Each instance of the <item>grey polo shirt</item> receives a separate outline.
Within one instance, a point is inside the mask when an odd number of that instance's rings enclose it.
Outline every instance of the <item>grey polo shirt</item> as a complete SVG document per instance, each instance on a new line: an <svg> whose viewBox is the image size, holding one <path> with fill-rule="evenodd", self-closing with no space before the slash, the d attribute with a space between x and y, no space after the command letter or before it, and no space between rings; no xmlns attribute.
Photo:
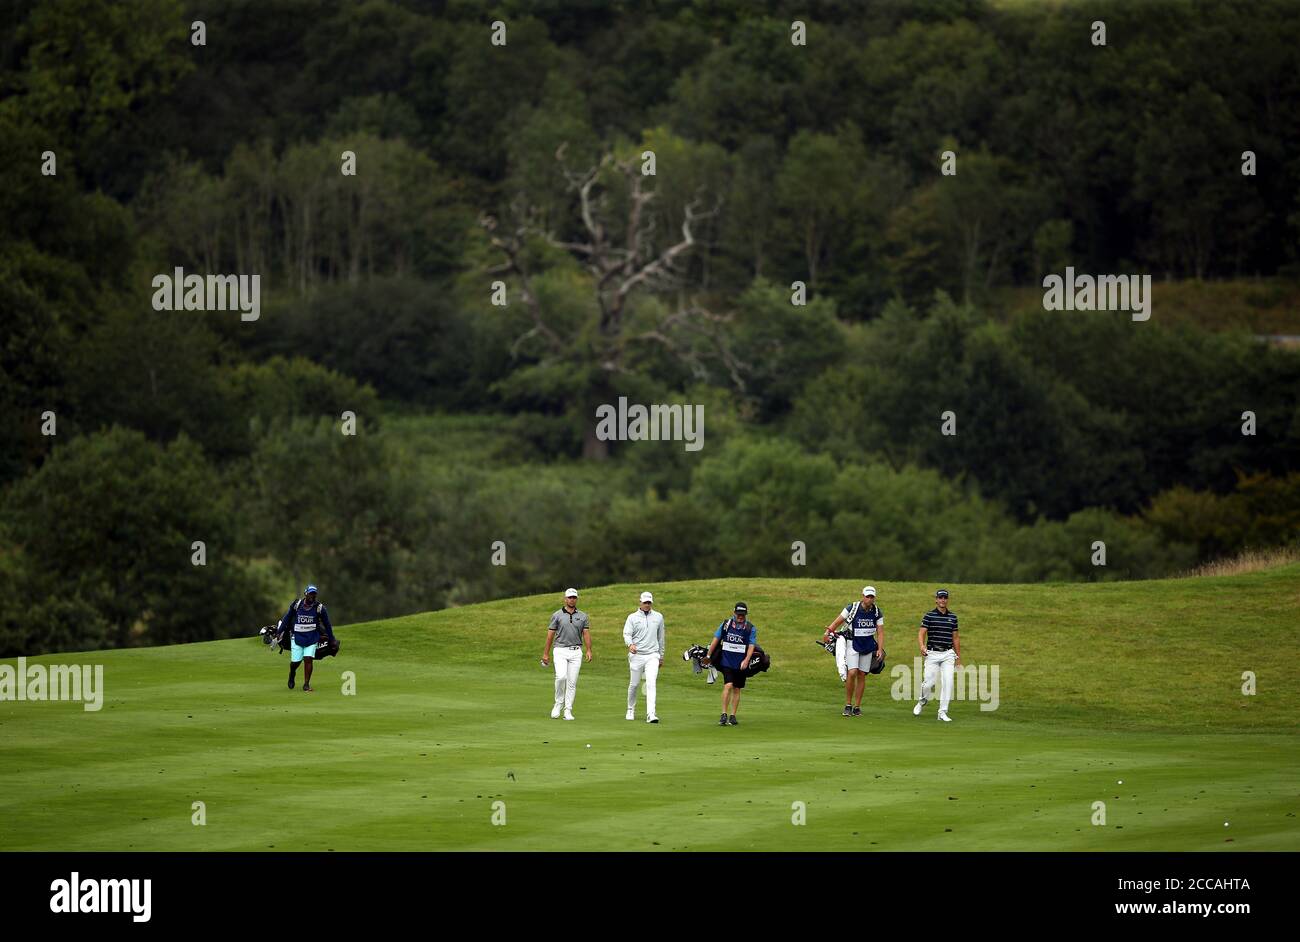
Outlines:
<svg viewBox="0 0 1300 942"><path fill-rule="evenodd" d="M552 614L547 630L555 630L554 645L561 647L582 645L582 631L589 629L589 619L587 613L576 609L572 615L565 609L561 608Z"/></svg>

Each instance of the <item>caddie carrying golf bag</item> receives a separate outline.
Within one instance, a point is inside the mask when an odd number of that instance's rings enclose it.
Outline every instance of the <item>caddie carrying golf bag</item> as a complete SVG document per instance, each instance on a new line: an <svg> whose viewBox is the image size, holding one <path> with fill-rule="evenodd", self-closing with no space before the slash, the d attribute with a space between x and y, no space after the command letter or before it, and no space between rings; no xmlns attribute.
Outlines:
<svg viewBox="0 0 1300 942"><path fill-rule="evenodd" d="M770 669L772 660L760 646L756 645L748 667L744 673L747 678L755 676ZM700 645L693 645L683 653L683 659L693 663L694 672L699 673L706 668L705 662L707 658L708 647ZM715 682L717 669L714 665L710 664L706 666L709 673L709 677L707 682L711 684Z"/></svg>
<svg viewBox="0 0 1300 942"><path fill-rule="evenodd" d="M844 653L847 643L843 634L837 632L828 640L817 639L815 643L829 653L837 656L837 665L841 674L841 680L844 680ZM868 673L873 674L879 674L884 670L885 662L883 651L878 647L872 654L872 658ZM837 652L837 643L841 646Z"/></svg>
<svg viewBox="0 0 1300 942"><path fill-rule="evenodd" d="M263 626L258 633L264 643L272 650L280 653L291 650L292 636L292 631L288 629L282 630L278 624ZM337 640L322 636L316 647L315 660L319 660L332 656L337 656L340 650L340 644Z"/></svg>

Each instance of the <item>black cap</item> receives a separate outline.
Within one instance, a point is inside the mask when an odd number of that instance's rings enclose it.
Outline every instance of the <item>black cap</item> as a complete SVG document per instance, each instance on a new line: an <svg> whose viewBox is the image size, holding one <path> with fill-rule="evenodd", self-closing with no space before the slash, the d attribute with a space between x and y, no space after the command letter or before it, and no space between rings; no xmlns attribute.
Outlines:
<svg viewBox="0 0 1300 942"><path fill-rule="evenodd" d="M747 605L743 602L738 602L735 606L734 611L738 613L747 613Z"/></svg>
<svg viewBox="0 0 1300 942"><path fill-rule="evenodd" d="M937 598L948 598L949 596L948 590L942 588L937 590L935 594Z"/></svg>

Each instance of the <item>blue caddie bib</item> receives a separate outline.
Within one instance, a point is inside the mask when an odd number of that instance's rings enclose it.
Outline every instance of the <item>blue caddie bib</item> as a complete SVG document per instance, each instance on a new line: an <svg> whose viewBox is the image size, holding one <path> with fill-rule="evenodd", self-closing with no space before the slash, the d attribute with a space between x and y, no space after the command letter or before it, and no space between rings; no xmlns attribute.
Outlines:
<svg viewBox="0 0 1300 942"><path fill-rule="evenodd" d="M319 641L318 623L319 619L319 602L310 608L300 602L295 606L294 641L301 647L306 647Z"/></svg>
<svg viewBox="0 0 1300 942"><path fill-rule="evenodd" d="M739 669L748 648L750 634L752 627L747 621L744 627L737 626L734 619L729 619L722 627L721 649L723 653L721 665L729 669Z"/></svg>
<svg viewBox="0 0 1300 942"><path fill-rule="evenodd" d="M880 610L875 604L869 609L859 604L856 612L853 616L850 628L851 637L854 650L861 655L874 652L877 648L875 637L878 619L883 616Z"/></svg>

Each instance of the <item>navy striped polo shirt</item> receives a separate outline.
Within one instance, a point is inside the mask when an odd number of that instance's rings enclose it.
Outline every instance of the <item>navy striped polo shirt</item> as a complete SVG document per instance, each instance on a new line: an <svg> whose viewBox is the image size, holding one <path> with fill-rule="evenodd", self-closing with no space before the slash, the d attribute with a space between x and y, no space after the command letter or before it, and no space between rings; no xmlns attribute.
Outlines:
<svg viewBox="0 0 1300 942"><path fill-rule="evenodd" d="M927 648L933 650L947 650L953 646L953 638L958 629L958 618L950 609L945 615L936 608L926 613L922 620L922 625L927 631Z"/></svg>

